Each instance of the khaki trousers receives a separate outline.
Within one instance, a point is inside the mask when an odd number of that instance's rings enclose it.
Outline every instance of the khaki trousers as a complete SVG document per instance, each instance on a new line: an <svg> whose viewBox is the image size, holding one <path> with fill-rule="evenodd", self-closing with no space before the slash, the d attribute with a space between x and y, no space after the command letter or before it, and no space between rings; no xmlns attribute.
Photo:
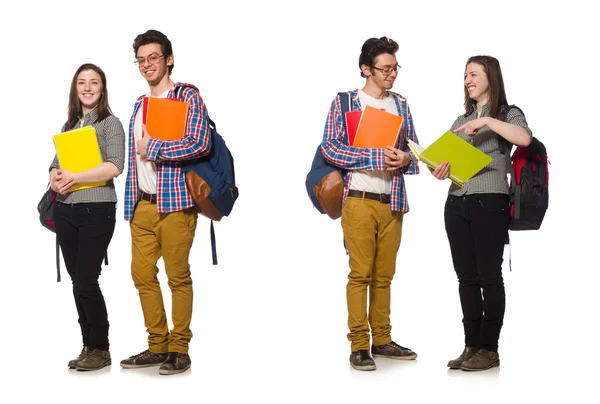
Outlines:
<svg viewBox="0 0 600 404"><path fill-rule="evenodd" d="M164 353L169 352L188 353L188 346L192 336L190 326L192 314L193 298L192 281L188 259L194 238L197 221L197 213L193 208L182 211L161 214L157 213L157 206L142 199L138 204L131 223L132 249L132 257L131 272L134 283L138 291L148 334L149 350L154 353ZM173 329L169 331L160 285L157 277L158 271L157 262L162 256L172 299L172 317Z"/></svg>
<svg viewBox="0 0 600 404"><path fill-rule="evenodd" d="M351 351L370 350L370 330L374 345L383 345L391 342L390 305L390 285L395 273L396 257L400 245L402 228L403 213L390 211L390 205L373 200L351 197L347 197L343 208L341 219L345 242L349 257L350 272L348 276L347 293L348 319L349 332L347 336L351 344Z"/></svg>

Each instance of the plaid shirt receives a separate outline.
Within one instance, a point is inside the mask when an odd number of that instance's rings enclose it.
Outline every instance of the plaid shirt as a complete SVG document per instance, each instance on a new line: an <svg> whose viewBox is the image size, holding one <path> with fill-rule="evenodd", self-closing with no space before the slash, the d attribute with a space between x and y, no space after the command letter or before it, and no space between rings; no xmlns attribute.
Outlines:
<svg viewBox="0 0 600 404"><path fill-rule="evenodd" d="M351 171L356 170L385 170L384 148L356 148L347 144L339 96L336 96L331 106L324 129L323 141L321 147L324 158L333 165L349 170L345 178L345 185L343 199L346 199L350 183ZM411 161L408 165L392 172L392 184L390 202L390 210L395 211L408 212L409 210L404 180L404 174L419 174L418 161L407 146L407 138L418 143L409 107L405 98L394 92L390 92L394 98L399 116L403 117L403 122L398 148L409 154ZM357 90L348 92L352 101L352 110L362 110Z"/></svg>
<svg viewBox="0 0 600 404"><path fill-rule="evenodd" d="M211 140L209 134L207 110L197 88L192 85L183 83L176 83L166 96L174 97L175 89L180 86L184 87L181 96L182 100L188 102L188 111L186 133L184 137L178 140L168 141L155 138L150 139L147 150L147 160L156 162L157 178L157 213L165 213L183 210L195 205L185 183L185 176L181 169L181 165L184 160L194 159L209 154L211 147ZM137 165L135 156L136 150L134 132L134 125L135 119L144 97L140 96L136 102L129 124L129 138L128 173L125 187L124 208L125 220L131 220L135 205L140 197L137 180Z"/></svg>

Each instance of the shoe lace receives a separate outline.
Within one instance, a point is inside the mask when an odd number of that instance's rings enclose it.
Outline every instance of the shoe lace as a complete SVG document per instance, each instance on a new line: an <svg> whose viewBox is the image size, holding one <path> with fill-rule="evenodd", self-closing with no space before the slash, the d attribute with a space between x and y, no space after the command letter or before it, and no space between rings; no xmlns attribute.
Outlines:
<svg viewBox="0 0 600 404"><path fill-rule="evenodd" d="M136 359L147 355L150 354L150 353L149 349L146 350L138 354L132 356L130 359Z"/></svg>
<svg viewBox="0 0 600 404"><path fill-rule="evenodd" d="M397 348L401 350L406 350L409 348L402 347L402 346L398 344L393 341L392 340L389 344L395 348Z"/></svg>

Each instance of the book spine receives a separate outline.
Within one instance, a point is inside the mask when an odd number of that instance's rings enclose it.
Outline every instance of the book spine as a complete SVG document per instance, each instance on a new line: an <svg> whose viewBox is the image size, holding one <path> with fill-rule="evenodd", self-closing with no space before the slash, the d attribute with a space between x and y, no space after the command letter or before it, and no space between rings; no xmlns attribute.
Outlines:
<svg viewBox="0 0 600 404"><path fill-rule="evenodd" d="M449 173L448 176L451 180L454 183L461 188L464 187L465 182L453 174ZM434 169L439 165L432 161L427 158L422 156L423 155L417 155L420 160L433 169Z"/></svg>
<svg viewBox="0 0 600 404"><path fill-rule="evenodd" d="M417 155L417 157L427 165L433 169L437 168L438 164L435 163L431 160L421 155Z"/></svg>
<svg viewBox="0 0 600 404"><path fill-rule="evenodd" d="M451 181L461 188L464 187L465 182L456 176L452 174L449 173L448 177L452 180Z"/></svg>

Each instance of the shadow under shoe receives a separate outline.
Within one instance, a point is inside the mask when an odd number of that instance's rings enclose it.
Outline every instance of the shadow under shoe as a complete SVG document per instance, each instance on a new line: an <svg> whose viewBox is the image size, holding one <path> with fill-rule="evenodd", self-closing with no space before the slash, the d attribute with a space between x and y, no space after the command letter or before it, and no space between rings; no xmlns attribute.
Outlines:
<svg viewBox="0 0 600 404"><path fill-rule="evenodd" d="M500 365L499 356L497 352L490 351L483 349L479 349L470 359L462 363L460 369L468 371L480 371L487 370Z"/></svg>
<svg viewBox="0 0 600 404"><path fill-rule="evenodd" d="M357 370L365 371L369 371L376 370L376 365L369 351L367 350L359 350L351 353L349 360L352 367Z"/></svg>
<svg viewBox="0 0 600 404"><path fill-rule="evenodd" d="M402 360L412 360L417 358L417 354L409 348L403 347L393 341L386 344L377 346L372 344L371 351L374 357L379 357Z"/></svg>
<svg viewBox="0 0 600 404"><path fill-rule="evenodd" d="M98 370L110 365L111 365L111 359L109 351L96 349L92 349L85 358L77 363L76 368L77 370L88 371Z"/></svg>
<svg viewBox="0 0 600 404"><path fill-rule="evenodd" d="M169 375L178 374L183 372L187 370L191 367L191 359L189 355L183 353L169 352L166 360L161 365L159 369L159 375Z"/></svg>
<svg viewBox="0 0 600 404"><path fill-rule="evenodd" d="M447 365L450 369L460 369L463 362L468 360L476 353L477 349L476 347L465 347L461 355L455 359L449 361Z"/></svg>
<svg viewBox="0 0 600 404"><path fill-rule="evenodd" d="M123 360L120 362L120 366L124 368L140 368L156 366L160 366L168 357L168 353L153 353L147 349L147 350Z"/></svg>
<svg viewBox="0 0 600 404"><path fill-rule="evenodd" d="M67 366L71 369L75 369L78 362L79 362L84 359L89 354L90 350L89 346L84 346L81 352L78 357L69 361Z"/></svg>

